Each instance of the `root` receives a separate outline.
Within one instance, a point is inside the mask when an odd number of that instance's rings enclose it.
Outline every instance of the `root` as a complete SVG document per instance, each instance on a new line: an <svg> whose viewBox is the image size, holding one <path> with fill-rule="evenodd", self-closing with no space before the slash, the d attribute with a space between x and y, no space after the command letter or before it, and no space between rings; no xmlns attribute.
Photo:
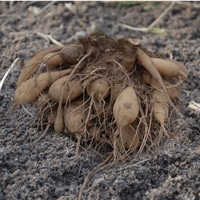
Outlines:
<svg viewBox="0 0 200 200"><path fill-rule="evenodd" d="M46 128L42 134L38 139L33 142L33 144L37 143L42 139L44 138L51 125L52 124L48 124L46 127Z"/></svg>
<svg viewBox="0 0 200 200"><path fill-rule="evenodd" d="M76 159L77 161L79 152L81 140L81 134L77 133L76 136L77 141L76 145L75 156L75 161Z"/></svg>
<svg viewBox="0 0 200 200"><path fill-rule="evenodd" d="M81 200L83 192L89 181L94 174L98 172L97 171L101 170L111 159L112 158L112 154L111 154L109 155L108 155L106 159L101 163L92 169L92 170L84 179L83 185L81 187L79 191L78 200Z"/></svg>

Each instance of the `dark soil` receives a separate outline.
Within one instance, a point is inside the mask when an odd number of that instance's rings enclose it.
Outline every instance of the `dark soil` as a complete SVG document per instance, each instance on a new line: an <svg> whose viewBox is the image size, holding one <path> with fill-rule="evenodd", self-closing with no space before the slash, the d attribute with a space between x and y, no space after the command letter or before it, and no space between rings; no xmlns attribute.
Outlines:
<svg viewBox="0 0 200 200"><path fill-rule="evenodd" d="M121 36L139 38L143 46L150 50L161 52L167 56L184 63L189 71L189 79L184 84L181 94L178 117L172 120L169 128L173 130L178 136L178 140L170 139L166 140L160 150L151 154L144 154L139 158L105 168L95 174L90 181L84 191L82 199L110 199L115 200L144 199L181 200L191 199L196 200L200 199L200 112L195 111L188 107L190 101L200 102L200 20L199 16L200 6L199 2L191 3L176 3L168 13L155 27L166 29L166 34L151 34L129 30L118 25L123 23L136 27L147 27L169 6L169 2L157 3L150 2L131 5L125 5L118 3L88 2L81 3L49 2L11 2L0 2L0 54L0 79L16 58L20 58L16 65L7 78L0 94L0 199L57 199L62 200L77 199L78 193L83 183L84 177L101 161L97 155L90 151L81 151L77 160L75 160L75 143L64 134L58 135L51 129L41 141L33 143L43 133L32 126L33 118L20 107L11 109L16 82L24 62L40 50L41 50L54 44L40 34L48 34L61 43L67 44L96 30L100 30L112 37ZM30 105L26 105L26 109L34 115L34 108ZM73 5L76 10L69 10L69 5Z"/></svg>

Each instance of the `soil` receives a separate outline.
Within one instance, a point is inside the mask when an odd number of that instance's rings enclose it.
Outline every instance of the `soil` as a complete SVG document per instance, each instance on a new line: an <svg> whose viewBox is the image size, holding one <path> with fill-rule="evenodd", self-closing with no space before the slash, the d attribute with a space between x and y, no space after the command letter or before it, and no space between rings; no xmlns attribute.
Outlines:
<svg viewBox="0 0 200 200"><path fill-rule="evenodd" d="M189 79L184 83L181 93L178 117L172 120L169 128L174 131L178 139L167 139L158 151L142 155L138 158L106 167L94 174L83 192L82 199L110 199L114 200L145 199L181 200L191 199L196 200L200 199L200 112L188 107L190 101L200 103L200 36L199 19L200 4L196 2L190 3L184 2L175 4L167 14L157 23L156 27L165 29L165 34L153 34L130 30L118 25L122 23L127 24L133 27L147 27L169 6L169 2L128 3L76 2L69 3L63 2L0 2L0 47L0 78L2 78L5 72L18 56L19 60L7 78L0 93L0 199L52 199L67 200L76 199L85 177L95 166L102 162L97 154L91 151L81 151L75 160L75 143L65 134L56 135L51 128L44 138L37 143L33 143L43 133L32 126L33 118L22 107L12 108L14 91L16 87L16 82L24 62L37 52L54 44L44 35L50 35L56 40L63 44L67 44L94 31L99 30L112 37L124 36L130 38L140 38L143 46L152 51L161 52L167 56L184 63L189 73ZM26 105L27 110L34 115L35 109L30 105Z"/></svg>

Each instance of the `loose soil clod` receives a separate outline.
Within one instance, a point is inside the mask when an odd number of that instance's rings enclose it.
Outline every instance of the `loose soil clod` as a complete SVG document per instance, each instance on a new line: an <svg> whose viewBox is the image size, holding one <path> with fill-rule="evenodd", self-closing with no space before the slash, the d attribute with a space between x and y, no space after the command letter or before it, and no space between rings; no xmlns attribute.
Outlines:
<svg viewBox="0 0 200 200"><path fill-rule="evenodd" d="M79 144L89 148L93 148L105 157L111 153L116 161L122 160L128 157L139 155L145 148L149 150L159 146L158 141L160 141L164 135L169 135L165 125L168 120L168 113L176 106L171 102L178 99L180 88L182 81L187 79L187 70L182 64L176 61L167 60L157 53L154 53L147 50L139 43L135 43L125 38L115 40L100 32L94 32L86 38L79 41L66 47L60 47L40 52L26 63L20 75L14 101L17 104L23 104L33 102L39 111L37 117L37 125L42 126L53 124L56 132L61 132L65 129L76 137ZM45 80L38 80L45 75ZM25 76L23 73L29 69ZM57 77L53 77L55 73L57 73ZM50 121L48 116L52 116ZM41 86L40 82L44 82ZM31 93L35 96L31 97Z"/></svg>

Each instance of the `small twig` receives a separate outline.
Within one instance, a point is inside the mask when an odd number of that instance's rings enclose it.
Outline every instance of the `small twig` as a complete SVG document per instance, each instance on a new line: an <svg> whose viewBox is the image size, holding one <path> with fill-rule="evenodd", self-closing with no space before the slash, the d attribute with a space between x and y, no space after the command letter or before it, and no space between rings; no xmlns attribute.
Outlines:
<svg viewBox="0 0 200 200"><path fill-rule="evenodd" d="M194 110L199 111L200 111L200 104L193 101L190 101L190 102L188 107Z"/></svg>
<svg viewBox="0 0 200 200"><path fill-rule="evenodd" d="M1 90L6 78L12 69L15 65L19 58L20 57L16 58L5 74L0 82L0 93L1 91Z"/></svg>
<svg viewBox="0 0 200 200"><path fill-rule="evenodd" d="M124 167L120 168L117 169L116 172L119 171L125 170L129 169L129 171L131 167L132 168L135 166L141 166L139 165L145 163L145 162L150 160L150 158L148 158L143 160L142 160L135 163L131 163L131 164Z"/></svg>
<svg viewBox="0 0 200 200"><path fill-rule="evenodd" d="M121 26L128 29L135 31L147 32L152 33L163 33L165 32L164 29L157 28L153 28L160 20L161 22L161 20L172 8L176 2L172 2L159 17L151 23L148 27L144 28L133 27L126 24L120 23L118 24Z"/></svg>
<svg viewBox="0 0 200 200"><path fill-rule="evenodd" d="M47 125L44 131L40 137L36 140L32 143L34 144L38 142L42 139L43 139L49 129L51 125L50 123L48 124Z"/></svg>
<svg viewBox="0 0 200 200"><path fill-rule="evenodd" d="M81 143L81 134L79 133L74 134L76 135L77 142L76 143L75 156L75 160L79 159L78 158L79 151Z"/></svg>
<svg viewBox="0 0 200 200"><path fill-rule="evenodd" d="M47 35L47 36L52 43L62 47L64 47L64 45L56 40L50 35Z"/></svg>
<svg viewBox="0 0 200 200"><path fill-rule="evenodd" d="M25 111L26 113L32 117L34 117L33 114L32 114L28 111L24 105L22 105L22 107Z"/></svg>
<svg viewBox="0 0 200 200"><path fill-rule="evenodd" d="M142 27L144 28L133 27L129 25L121 23L119 23L120 26L126 28L130 30L137 31L145 32L150 33L154 33L161 34L165 32L165 30L160 28L148 28Z"/></svg>
<svg viewBox="0 0 200 200"><path fill-rule="evenodd" d="M168 10L172 10L170 9L174 6L175 2L171 2L171 3L159 17L147 28L149 29L153 28L165 15L170 11Z"/></svg>
<svg viewBox="0 0 200 200"><path fill-rule="evenodd" d="M64 45L58 41L56 40L50 35L39 32L36 32L36 34L42 37L47 40L52 42L52 43L62 47L64 47Z"/></svg>
<svg viewBox="0 0 200 200"><path fill-rule="evenodd" d="M43 13L43 12L55 3L58 1L52 1L46 5L41 9L39 14Z"/></svg>

